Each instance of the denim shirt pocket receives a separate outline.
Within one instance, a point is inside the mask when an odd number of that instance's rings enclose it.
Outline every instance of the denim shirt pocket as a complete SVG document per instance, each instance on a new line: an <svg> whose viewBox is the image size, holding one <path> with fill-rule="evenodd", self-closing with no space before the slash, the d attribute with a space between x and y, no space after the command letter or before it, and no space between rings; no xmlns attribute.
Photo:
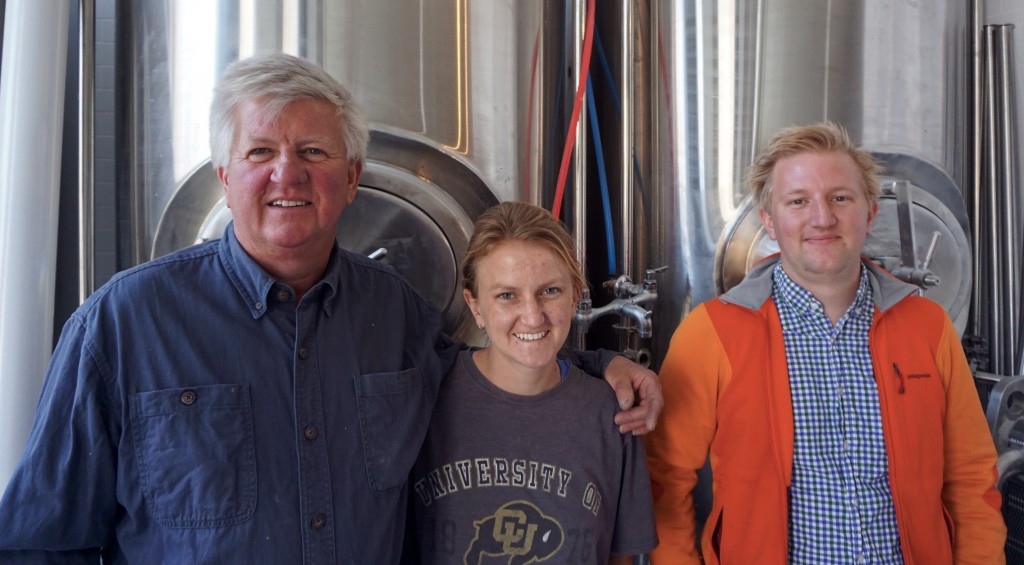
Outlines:
<svg viewBox="0 0 1024 565"><path fill-rule="evenodd" d="M134 444L143 492L151 515L157 522L166 526L183 528L214 527L237 524L249 519L255 511L257 498L257 481L252 413L249 386L224 384L141 392L128 397Z"/></svg>
<svg viewBox="0 0 1024 565"><path fill-rule="evenodd" d="M369 483L374 494L378 496L385 496L397 492L405 483L422 446L430 420L430 411L433 403L418 368L412 368L400 372L357 375L355 381L359 421Z"/></svg>

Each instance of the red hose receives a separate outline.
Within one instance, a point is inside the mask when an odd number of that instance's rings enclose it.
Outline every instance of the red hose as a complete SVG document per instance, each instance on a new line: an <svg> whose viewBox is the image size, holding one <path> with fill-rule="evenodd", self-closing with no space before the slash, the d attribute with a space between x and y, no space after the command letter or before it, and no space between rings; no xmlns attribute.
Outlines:
<svg viewBox="0 0 1024 565"><path fill-rule="evenodd" d="M584 37L583 49L580 62L581 70L566 141L558 177L552 209L552 213L556 218L560 216L568 167L574 143L576 130L584 98L587 78L589 72L590 58L592 49L595 11L595 0L588 0L587 11L587 19Z"/></svg>

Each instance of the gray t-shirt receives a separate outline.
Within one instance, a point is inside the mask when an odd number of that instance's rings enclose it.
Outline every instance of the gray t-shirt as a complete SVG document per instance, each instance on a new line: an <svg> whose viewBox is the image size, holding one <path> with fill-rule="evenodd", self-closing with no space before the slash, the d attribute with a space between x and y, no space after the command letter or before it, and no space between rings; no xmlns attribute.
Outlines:
<svg viewBox="0 0 1024 565"><path fill-rule="evenodd" d="M536 396L513 395L493 385L477 370L470 351L464 351L442 384L428 435L413 474L411 495L416 514L416 539L422 564L523 564L532 562L605 564L610 553L641 554L652 550L657 543L653 515L650 483L641 441L631 434L621 435L612 421L618 407L613 391L605 382L588 376L572 366L559 386Z"/></svg>

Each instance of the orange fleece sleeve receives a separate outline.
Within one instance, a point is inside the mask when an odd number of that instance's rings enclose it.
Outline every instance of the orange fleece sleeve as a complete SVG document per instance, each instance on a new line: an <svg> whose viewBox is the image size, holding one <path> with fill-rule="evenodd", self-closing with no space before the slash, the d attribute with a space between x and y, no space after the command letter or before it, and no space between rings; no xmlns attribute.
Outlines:
<svg viewBox="0 0 1024 565"><path fill-rule="evenodd" d="M1000 565L1005 563L1004 547L1006 535L1006 528L1000 509L1001 498L996 486L996 451L967 361L956 330L947 316L946 323L936 354L936 365L946 385L946 413L944 423L944 470L942 500L954 523L953 561L958 565Z"/></svg>
<svg viewBox="0 0 1024 565"><path fill-rule="evenodd" d="M659 546L650 556L653 565L679 565L698 564L702 562L697 548L694 500L692 493L697 481L697 471L703 467L716 431L717 405L719 393L730 377L727 359L716 332L703 304L689 314L676 330L659 373L665 400L660 426L646 436L646 448L653 489Z"/></svg>

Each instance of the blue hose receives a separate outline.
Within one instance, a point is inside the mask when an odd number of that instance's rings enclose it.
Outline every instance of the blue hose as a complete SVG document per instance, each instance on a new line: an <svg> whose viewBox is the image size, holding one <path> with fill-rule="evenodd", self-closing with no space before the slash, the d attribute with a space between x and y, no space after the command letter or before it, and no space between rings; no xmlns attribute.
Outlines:
<svg viewBox="0 0 1024 565"><path fill-rule="evenodd" d="M617 273L616 260L617 256L614 237L611 213L609 189L598 120L591 79L588 74L587 81L587 101L596 162L601 189L602 202L606 231L606 240L608 251L608 271L611 276Z"/></svg>
<svg viewBox="0 0 1024 565"><path fill-rule="evenodd" d="M595 47L602 73L605 79L616 115L622 115L621 102L604 48L602 40L597 27L595 27L594 38ZM650 202L639 167L639 163L635 153L632 157L632 165L635 182L643 203L643 209L645 217L649 217L651 206Z"/></svg>
<svg viewBox="0 0 1024 565"><path fill-rule="evenodd" d="M595 27L595 35L594 39L597 54L602 71L605 78L616 114L621 116L621 103L608 61L603 46L597 27Z"/></svg>

